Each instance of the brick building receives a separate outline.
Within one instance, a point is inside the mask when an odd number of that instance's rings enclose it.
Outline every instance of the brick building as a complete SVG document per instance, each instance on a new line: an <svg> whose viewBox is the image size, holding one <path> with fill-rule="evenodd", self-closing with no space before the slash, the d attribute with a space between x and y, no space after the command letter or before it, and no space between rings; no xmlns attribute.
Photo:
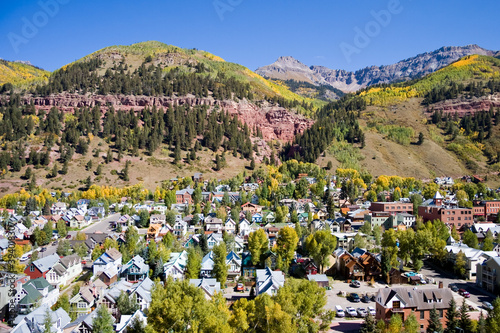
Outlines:
<svg viewBox="0 0 500 333"><path fill-rule="evenodd" d="M423 203L418 209L418 215L422 217L424 222L435 220L440 220L444 223L450 225L455 225L456 229L460 229L464 225L473 225L473 209L461 207L453 205L444 205L442 195L437 191L434 198Z"/></svg>
<svg viewBox="0 0 500 333"><path fill-rule="evenodd" d="M446 327L446 314L449 308L449 303L453 296L450 289L415 289L412 287L405 288L381 288L376 297L376 314L375 319L389 321L391 317L396 314L401 315L404 322L413 311L419 324L420 333L426 331L430 316L430 312L434 307L438 314L443 327Z"/></svg>
<svg viewBox="0 0 500 333"><path fill-rule="evenodd" d="M387 212L394 215L394 214L401 213L407 213L412 214L413 212L413 205L410 201L409 203L403 202L398 202L400 201L396 202L375 202L371 203L370 210L373 212Z"/></svg>

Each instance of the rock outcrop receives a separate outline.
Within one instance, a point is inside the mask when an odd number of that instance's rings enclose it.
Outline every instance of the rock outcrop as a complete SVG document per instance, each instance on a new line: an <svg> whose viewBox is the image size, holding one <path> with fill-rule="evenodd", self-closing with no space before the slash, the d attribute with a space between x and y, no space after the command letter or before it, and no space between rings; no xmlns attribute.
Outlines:
<svg viewBox="0 0 500 333"><path fill-rule="evenodd" d="M500 94L491 95L477 98L475 97L471 99L463 98L454 99L436 103L431 105L427 113L430 117L431 113L438 110L443 111L443 114L449 114L453 115L456 114L460 117L478 112L487 111L492 107L496 108L500 108Z"/></svg>
<svg viewBox="0 0 500 333"><path fill-rule="evenodd" d="M433 72L452 63L462 57L473 54L495 56L500 53L484 49L476 45L468 45L463 47L444 47L434 51L423 53L411 58L406 59L394 64L386 66L372 66L353 72L342 70L331 69L321 66L313 66L309 67L291 57L281 57L274 63L270 65L258 68L255 72L265 77L279 79L292 79L312 83L318 85L328 85L346 92L353 92L371 85L379 83L390 83L420 77Z"/></svg>
<svg viewBox="0 0 500 333"><path fill-rule="evenodd" d="M35 108L47 110L54 107L70 112L76 107L93 107L98 105L104 110L110 107L127 111L131 109L138 110L153 106L166 108L170 105L185 105L194 106L207 105L211 111L217 106L231 114L237 115L239 120L245 123L251 128L259 127L265 140L271 140L292 141L295 135L301 133L312 125L313 121L278 106L273 106L264 101L261 106L245 100L240 101L228 100L221 101L210 98L199 98L194 96L172 97L164 97L121 95L84 95L63 93L44 97L37 97L25 96L23 100L25 104L33 103Z"/></svg>

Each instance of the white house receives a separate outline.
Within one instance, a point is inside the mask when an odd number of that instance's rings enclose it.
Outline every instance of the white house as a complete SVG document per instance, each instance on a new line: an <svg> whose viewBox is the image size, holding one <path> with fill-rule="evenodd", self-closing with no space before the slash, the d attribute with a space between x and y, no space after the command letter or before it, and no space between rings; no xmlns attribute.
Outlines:
<svg viewBox="0 0 500 333"><path fill-rule="evenodd" d="M66 285L82 273L82 268L81 261L79 256L75 254L67 256L60 259L59 262L52 266L50 270L46 274L46 278L49 283L54 286Z"/></svg>
<svg viewBox="0 0 500 333"><path fill-rule="evenodd" d="M243 237L249 235L252 231L251 227L249 226L251 225L249 221L246 219L242 219L239 223L239 235Z"/></svg>
<svg viewBox="0 0 500 333"><path fill-rule="evenodd" d="M188 256L187 251L181 251L183 252L171 253L170 260L164 266L164 271L165 277L172 276L174 280L184 280L184 274L187 263Z"/></svg>
<svg viewBox="0 0 500 333"><path fill-rule="evenodd" d="M63 328L71 322L71 320L67 312L61 308L53 311L46 305L42 305L32 312L20 320L20 322L9 332L14 333L30 333L28 332L39 333L44 332L44 325L47 311L49 312L51 320L51 333L63 333Z"/></svg>
<svg viewBox="0 0 500 333"><path fill-rule="evenodd" d="M179 237L183 237L187 234L188 226L187 222L183 221L179 221L174 224L174 230L173 232L175 236Z"/></svg>
<svg viewBox="0 0 500 333"><path fill-rule="evenodd" d="M93 276L95 277L99 276L102 272L110 270L113 266L117 268L121 267L122 263L122 254L118 250L114 248L110 248L93 262Z"/></svg>
<svg viewBox="0 0 500 333"><path fill-rule="evenodd" d="M272 296L272 295L276 294L277 290L283 286L285 282L285 277L282 271L273 271L268 267L265 269L256 269L256 295L263 294L261 293L266 293Z"/></svg>
<svg viewBox="0 0 500 333"><path fill-rule="evenodd" d="M230 218L228 218L224 224L224 231L227 233L231 234L235 234L236 228L236 224L234 220Z"/></svg>

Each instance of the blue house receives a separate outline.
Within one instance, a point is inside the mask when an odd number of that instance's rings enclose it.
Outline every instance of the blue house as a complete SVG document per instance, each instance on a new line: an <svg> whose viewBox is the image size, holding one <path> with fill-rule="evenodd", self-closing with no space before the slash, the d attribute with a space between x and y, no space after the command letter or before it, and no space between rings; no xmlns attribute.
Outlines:
<svg viewBox="0 0 500 333"><path fill-rule="evenodd" d="M261 223L263 219L263 218L262 214L258 213L254 213L256 214L252 215L252 222L259 223Z"/></svg>

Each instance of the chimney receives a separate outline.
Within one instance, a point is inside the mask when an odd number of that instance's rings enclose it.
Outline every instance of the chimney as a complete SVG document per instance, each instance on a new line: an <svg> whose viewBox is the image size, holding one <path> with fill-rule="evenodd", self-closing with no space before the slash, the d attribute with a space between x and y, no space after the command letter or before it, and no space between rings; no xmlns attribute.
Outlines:
<svg viewBox="0 0 500 333"><path fill-rule="evenodd" d="M438 287L439 289L443 289L443 281L439 281Z"/></svg>

